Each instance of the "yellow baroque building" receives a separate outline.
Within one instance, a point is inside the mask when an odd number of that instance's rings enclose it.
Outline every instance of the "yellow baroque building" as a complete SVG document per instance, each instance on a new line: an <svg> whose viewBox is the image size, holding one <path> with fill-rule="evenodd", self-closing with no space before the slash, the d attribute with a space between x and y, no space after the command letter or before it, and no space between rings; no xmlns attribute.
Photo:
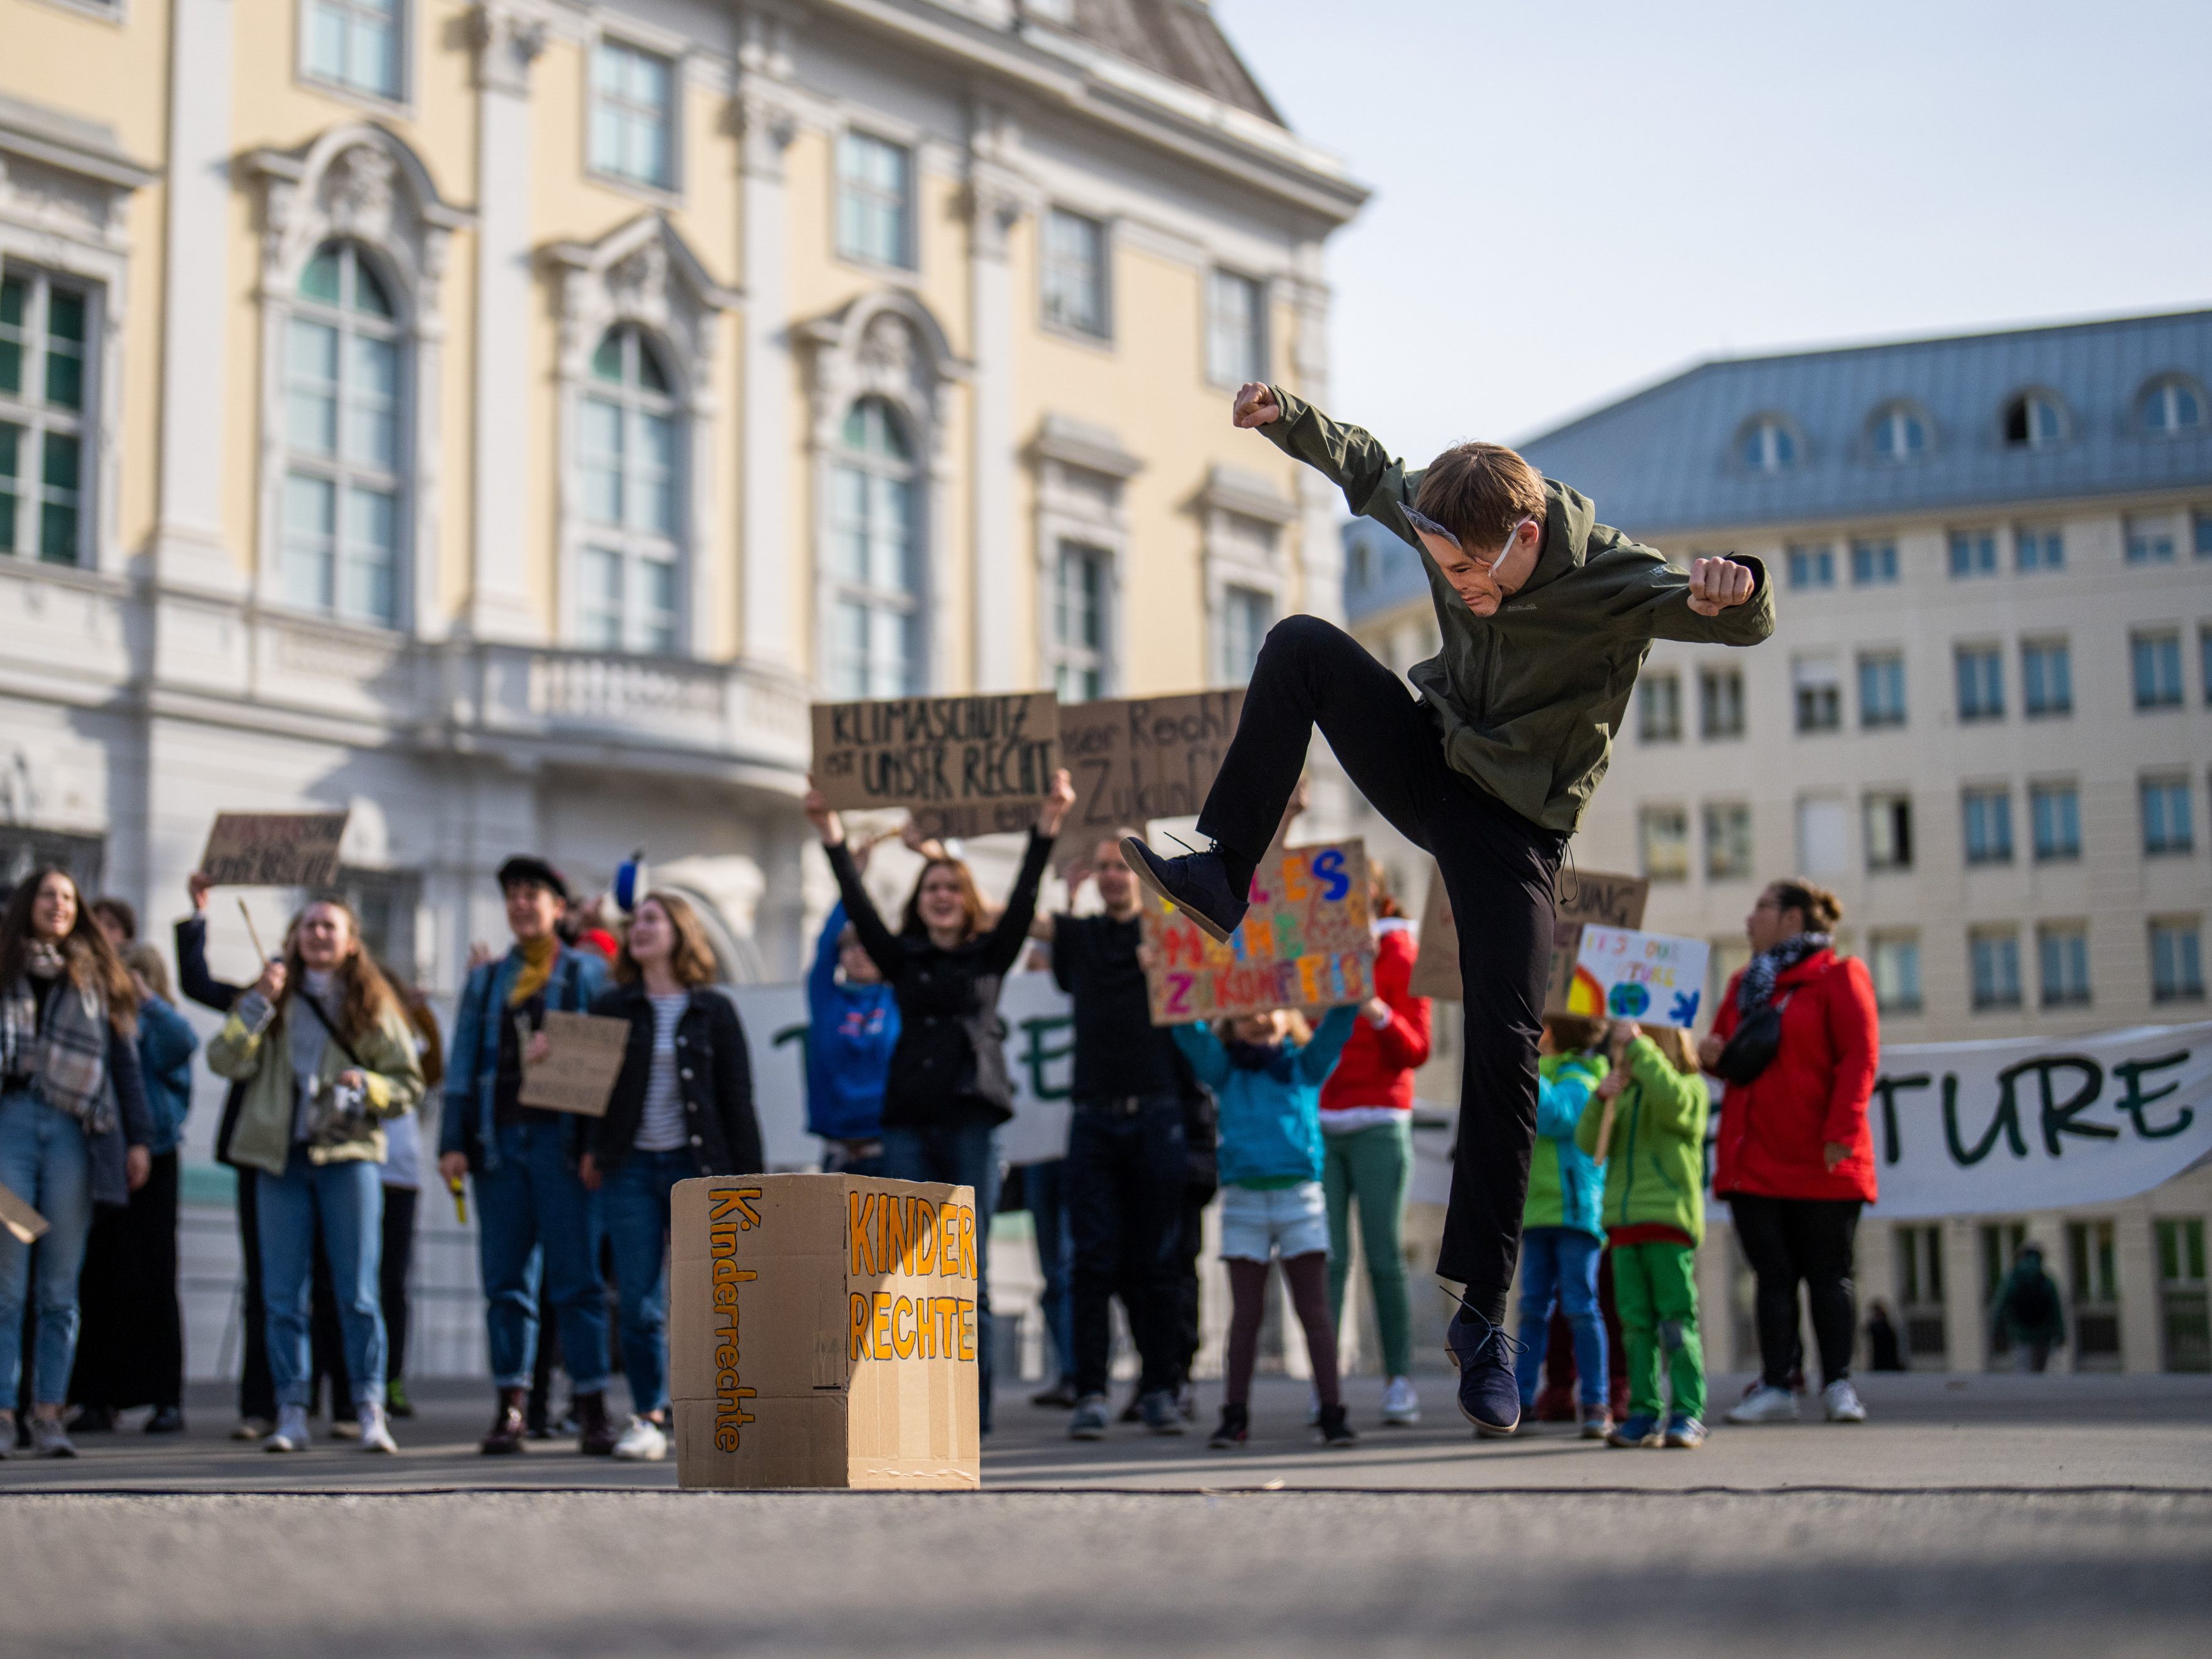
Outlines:
<svg viewBox="0 0 2212 1659"><path fill-rule="evenodd" d="M433 988L455 985L471 939L501 936L492 869L513 850L542 850L588 887L638 846L712 906L727 966L742 977L794 972L806 904L799 858L809 698L1055 685L1065 699L1237 681L1276 616L1339 610L1340 556L1327 493L1225 420L1227 389L1255 377L1326 395L1324 243L1365 192L1285 125L1199 0L0 0L0 878L52 856L160 917L175 910L216 810L351 806L344 877L384 954Z"/></svg>

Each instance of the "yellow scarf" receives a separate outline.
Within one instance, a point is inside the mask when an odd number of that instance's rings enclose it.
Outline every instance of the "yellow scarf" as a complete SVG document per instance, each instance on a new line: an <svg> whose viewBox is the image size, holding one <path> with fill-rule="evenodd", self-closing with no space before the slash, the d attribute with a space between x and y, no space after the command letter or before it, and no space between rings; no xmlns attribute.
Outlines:
<svg viewBox="0 0 2212 1659"><path fill-rule="evenodd" d="M560 945L557 936L550 933L533 939L518 941L517 947L524 963L509 995L510 1006L521 1006L545 988L550 981Z"/></svg>

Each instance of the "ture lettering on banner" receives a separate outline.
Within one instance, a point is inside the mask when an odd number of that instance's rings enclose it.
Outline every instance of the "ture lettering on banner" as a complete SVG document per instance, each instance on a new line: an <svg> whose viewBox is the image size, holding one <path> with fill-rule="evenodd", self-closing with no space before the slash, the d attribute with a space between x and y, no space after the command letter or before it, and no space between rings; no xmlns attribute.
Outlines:
<svg viewBox="0 0 2212 1659"><path fill-rule="evenodd" d="M1060 763L1069 770L1076 797L1055 848L1054 863L1062 871L1089 863L1101 841L1125 828L1141 831L1151 820L1196 815L1200 811L1237 730L1245 693L1239 689L1163 696L1107 699L1059 706L1058 718Z"/></svg>
<svg viewBox="0 0 2212 1659"><path fill-rule="evenodd" d="M199 863L199 871L213 885L326 888L337 883L341 844L349 819L349 811L298 813L219 813L216 818Z"/></svg>
<svg viewBox="0 0 2212 1659"><path fill-rule="evenodd" d="M1026 830L1048 793L1060 761L1055 697L1049 692L957 696L928 696L812 705L812 769L815 786L835 811L907 808L923 833L941 838Z"/></svg>
<svg viewBox="0 0 2212 1659"><path fill-rule="evenodd" d="M1368 868L1364 842L1355 840L1286 849L1255 872L1247 915L1225 945L1211 939L1186 917L1149 894L1142 915L1146 939L1154 953L1147 975L1153 1024L1166 1025L1288 1007L1328 1007L1364 1002L1373 995L1376 946L1370 925Z"/></svg>

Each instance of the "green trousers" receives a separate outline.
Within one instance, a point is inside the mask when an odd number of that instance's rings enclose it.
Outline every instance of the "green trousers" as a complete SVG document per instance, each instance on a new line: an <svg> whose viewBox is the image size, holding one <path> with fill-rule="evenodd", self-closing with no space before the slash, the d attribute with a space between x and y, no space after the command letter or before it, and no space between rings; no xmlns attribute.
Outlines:
<svg viewBox="0 0 2212 1659"><path fill-rule="evenodd" d="M1386 1376L1407 1376L1412 1367L1410 1313L1402 1245L1402 1219L1412 1168L1410 1114L1399 1114L1399 1120L1344 1133L1323 1133L1323 1177L1330 1243L1328 1277L1328 1313L1332 1326L1340 1331L1345 1291L1350 1264L1349 1208L1358 1203L1361 1242L1375 1306Z"/></svg>
<svg viewBox="0 0 2212 1659"><path fill-rule="evenodd" d="M1695 1248L1684 1243L1655 1242L1612 1247L1615 1300L1623 1330L1631 1414L1663 1415L1661 1384L1662 1363L1669 1374L1674 1412L1703 1420L1705 1406L1705 1378L1698 1322L1698 1298L1693 1270Z"/></svg>

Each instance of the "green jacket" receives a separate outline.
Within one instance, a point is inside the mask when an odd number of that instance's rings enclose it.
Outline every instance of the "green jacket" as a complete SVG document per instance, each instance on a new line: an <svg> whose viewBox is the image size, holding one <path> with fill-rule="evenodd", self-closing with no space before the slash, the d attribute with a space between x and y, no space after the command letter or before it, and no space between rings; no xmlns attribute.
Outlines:
<svg viewBox="0 0 2212 1659"><path fill-rule="evenodd" d="M206 1052L210 1069L218 1076L247 1085L229 1147L233 1162L281 1176L292 1146L295 1082L287 1034L289 1000L284 1012L273 1009L256 993L240 997ZM318 1165L341 1161L385 1161L386 1139L376 1121L401 1115L416 1105L425 1088L414 1030L395 1002L375 1026L351 1045L364 1065L367 1113L321 1122L307 1143L310 1160ZM319 1099L325 1096L339 1074L355 1066L334 1039L326 1042L317 1071Z"/></svg>
<svg viewBox="0 0 2212 1659"><path fill-rule="evenodd" d="M1313 466L1341 489L1353 513L1375 519L1417 549L1426 569L1443 647L1439 655L1413 668L1410 677L1438 720L1449 763L1528 821L1558 831L1574 831L1609 763L1610 746L1654 638L1747 647L1768 638L1775 626L1772 587L1760 560L1730 554L1754 572L1754 592L1746 603L1708 618L1688 609L1688 576L1659 554L1596 522L1591 501L1571 488L1548 478L1544 544L1531 579L1490 618L1477 617L1457 596L1428 555L1402 510L1415 499L1424 473L1408 471L1366 431L1335 422L1304 401L1272 387L1283 414L1260 430L1291 456Z"/></svg>
<svg viewBox="0 0 2212 1659"><path fill-rule="evenodd" d="M1622 1060L1630 1079L1614 1099L1613 1127L1607 1152L1601 1217L1607 1231L1633 1224L1660 1224L1678 1228L1696 1243L1704 1237L1704 1143L1711 1100L1704 1078L1679 1073L1649 1038L1639 1037L1628 1045ZM1578 1143L1593 1156L1604 1114L1601 1100L1585 1113L1577 1131Z"/></svg>
<svg viewBox="0 0 2212 1659"><path fill-rule="evenodd" d="M1610 1067L1602 1054L1576 1053L1540 1057L1537 1124L1523 1216L1523 1227L1567 1226L1603 1239L1600 1214L1604 1167L1594 1162L1578 1139L1578 1127L1597 1115L1593 1093Z"/></svg>

